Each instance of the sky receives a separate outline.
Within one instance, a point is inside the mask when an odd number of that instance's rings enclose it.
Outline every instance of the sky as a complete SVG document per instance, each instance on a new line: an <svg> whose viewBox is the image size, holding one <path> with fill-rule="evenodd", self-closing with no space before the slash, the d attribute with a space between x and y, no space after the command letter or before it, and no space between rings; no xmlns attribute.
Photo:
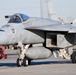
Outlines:
<svg viewBox="0 0 76 75"><path fill-rule="evenodd" d="M7 20L6 22L4 16L7 15L11 15L15 13L23 13L29 16L34 17L40 17L41 16L40 11L40 0L0 0L0 26L6 24ZM75 9L76 5L76 0L51 0L53 4L54 10L56 15L60 17L71 17L76 18L76 7Z"/></svg>
<svg viewBox="0 0 76 75"><path fill-rule="evenodd" d="M54 7L54 8L56 12L59 16L67 17L70 16L75 18L76 16L76 0L52 0Z"/></svg>

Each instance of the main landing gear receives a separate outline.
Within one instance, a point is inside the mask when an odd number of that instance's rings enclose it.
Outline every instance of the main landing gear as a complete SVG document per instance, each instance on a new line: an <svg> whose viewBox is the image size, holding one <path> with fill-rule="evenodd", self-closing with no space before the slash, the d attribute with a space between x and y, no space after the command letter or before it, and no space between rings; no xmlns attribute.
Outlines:
<svg viewBox="0 0 76 75"><path fill-rule="evenodd" d="M72 63L76 63L76 52L74 51L71 56L71 59Z"/></svg>
<svg viewBox="0 0 76 75"><path fill-rule="evenodd" d="M30 45L30 44L25 45L25 46L21 44L19 47L20 47L20 54L18 59L17 60L17 67L19 67L23 65L23 66L27 66L30 65L31 61L31 60L26 57L25 54L28 49Z"/></svg>

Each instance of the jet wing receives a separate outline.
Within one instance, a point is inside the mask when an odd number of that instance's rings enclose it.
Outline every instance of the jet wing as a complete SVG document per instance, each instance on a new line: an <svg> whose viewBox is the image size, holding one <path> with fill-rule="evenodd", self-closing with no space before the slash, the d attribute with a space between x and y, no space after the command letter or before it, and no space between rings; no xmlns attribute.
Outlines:
<svg viewBox="0 0 76 75"><path fill-rule="evenodd" d="M64 25L50 25L40 26L28 27L24 29L33 30L38 30L43 31L54 32L67 33L76 33L76 27L75 27L70 24L66 25L68 24Z"/></svg>

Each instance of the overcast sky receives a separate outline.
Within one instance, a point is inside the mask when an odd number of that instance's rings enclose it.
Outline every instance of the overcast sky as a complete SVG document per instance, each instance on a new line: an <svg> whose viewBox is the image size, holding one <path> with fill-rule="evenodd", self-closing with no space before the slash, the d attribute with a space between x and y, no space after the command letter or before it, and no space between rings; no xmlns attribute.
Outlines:
<svg viewBox="0 0 76 75"><path fill-rule="evenodd" d="M40 17L40 0L0 0L0 25L3 24L7 23L6 22L4 18L4 15L10 15L16 13L23 13L28 15L32 17L32 16L37 17L35 16ZM53 4L54 9L57 16L64 17L72 17L76 18L76 0L51 0Z"/></svg>
<svg viewBox="0 0 76 75"><path fill-rule="evenodd" d="M63 16L66 17L70 16L75 18L76 16L76 0L52 0L54 7L55 10L59 16Z"/></svg>

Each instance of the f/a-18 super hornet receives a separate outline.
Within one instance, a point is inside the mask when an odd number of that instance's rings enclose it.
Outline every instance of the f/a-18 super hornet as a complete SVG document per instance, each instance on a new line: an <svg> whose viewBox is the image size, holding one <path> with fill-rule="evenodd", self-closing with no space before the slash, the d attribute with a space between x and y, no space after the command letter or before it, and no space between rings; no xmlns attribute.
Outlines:
<svg viewBox="0 0 76 75"><path fill-rule="evenodd" d="M74 25L69 24L63 25L57 21L53 20L45 19L43 18L29 17L26 15L19 13L15 13L17 14L12 15L9 20L8 23L0 28L0 45L14 45L12 46L17 45L19 48L20 46L20 54L18 59L17 60L17 66L21 66L22 62L23 62L24 67L26 64L26 60L28 60L28 64L30 64L31 60L38 59L47 58L51 56L52 55L52 51L56 51L56 49L58 53L62 55L62 57L67 58L68 55L71 59L73 63L76 63L76 52L73 52L72 54L72 45L73 47L76 43L76 27L72 26Z"/></svg>
<svg viewBox="0 0 76 75"><path fill-rule="evenodd" d="M17 65L18 67L22 65L23 64L24 66L29 65L30 65L32 59L33 60L40 59L44 59L50 57L53 53L57 58L56 54L60 54L58 55L60 56L67 59L71 59L73 63L76 63L76 52L74 51L73 50L73 46L76 45L76 27L74 25L70 24L61 24L60 22L50 19L46 18L30 17L26 15L20 13L16 13L16 14L9 16L5 16L6 18L10 18L9 19L8 23L0 28L0 45L4 46L8 45L7 46L11 45L15 47L16 45L20 50L20 54L18 59L17 60Z"/></svg>

